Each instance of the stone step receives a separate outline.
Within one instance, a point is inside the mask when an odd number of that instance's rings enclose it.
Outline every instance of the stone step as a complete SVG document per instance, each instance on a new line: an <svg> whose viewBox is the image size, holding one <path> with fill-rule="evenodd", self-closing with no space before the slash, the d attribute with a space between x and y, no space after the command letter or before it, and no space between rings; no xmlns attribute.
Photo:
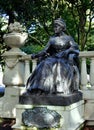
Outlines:
<svg viewBox="0 0 94 130"><path fill-rule="evenodd" d="M88 119L86 122L85 126L88 127L94 127L94 112Z"/></svg>
<svg viewBox="0 0 94 130"><path fill-rule="evenodd" d="M86 126L90 126L94 127L94 121L87 121L86 124Z"/></svg>

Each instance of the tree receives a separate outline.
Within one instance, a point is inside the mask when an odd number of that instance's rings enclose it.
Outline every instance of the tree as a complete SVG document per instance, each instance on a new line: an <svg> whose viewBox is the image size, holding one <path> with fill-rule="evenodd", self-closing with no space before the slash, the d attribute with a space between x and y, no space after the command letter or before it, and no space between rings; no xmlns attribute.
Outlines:
<svg viewBox="0 0 94 130"><path fill-rule="evenodd" d="M6 46L3 40L3 36L7 31L7 21L3 18L5 17L0 16L0 64L3 64L3 61L1 56L4 52L6 50Z"/></svg>
<svg viewBox="0 0 94 130"><path fill-rule="evenodd" d="M10 0L0 0L0 12L3 13L7 14L7 16L9 16L8 24L15 21L19 21L19 22L24 24L27 28L29 34L29 38L28 43L26 46L28 45L30 46L33 44L38 44L42 47L44 47L47 42L49 37L53 34L52 25L53 27L53 20L58 17L60 17L64 18L67 24L67 27L70 33L77 41L82 50L83 50L87 41L88 37L90 33L91 26L91 22L94 16L94 4L93 0L37 0L14 0L16 1ZM87 18L88 16L88 20L87 22Z"/></svg>
<svg viewBox="0 0 94 130"><path fill-rule="evenodd" d="M92 0L66 0L66 4L68 5L68 9L69 9L74 19L77 30L78 36L78 43L80 44L81 48L81 50L84 50L85 45L87 41L89 33L90 33L91 25L92 21L94 17L94 1Z"/></svg>

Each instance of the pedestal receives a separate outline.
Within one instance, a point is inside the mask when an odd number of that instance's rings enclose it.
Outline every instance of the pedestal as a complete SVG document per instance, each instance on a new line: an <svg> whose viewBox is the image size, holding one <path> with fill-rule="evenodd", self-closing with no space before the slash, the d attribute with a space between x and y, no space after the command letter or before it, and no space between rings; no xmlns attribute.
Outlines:
<svg viewBox="0 0 94 130"><path fill-rule="evenodd" d="M94 90L84 90L83 93L83 98L85 101L85 119L88 120L89 120L93 113L94 116Z"/></svg>
<svg viewBox="0 0 94 130"><path fill-rule="evenodd" d="M27 55L18 48L14 48L10 49L9 51L7 51L2 55L5 61L5 67L3 79L3 84L4 82L5 86L23 86L25 85L24 81L25 67L25 63L24 61L20 61L19 58L24 55Z"/></svg>
<svg viewBox="0 0 94 130"><path fill-rule="evenodd" d="M81 100L82 100L83 94L82 96L82 92L78 91L79 92L67 95L63 94L65 95L61 94L55 94L41 95L30 95L32 94L28 95L26 94L25 96L24 94L19 97L19 102L20 104L24 104L27 105L25 104L31 105L29 104L33 105L31 104L36 105L48 105L63 106L68 106Z"/></svg>
<svg viewBox="0 0 94 130"><path fill-rule="evenodd" d="M16 106L19 102L19 96L21 93L22 90L23 92L24 87L20 87L14 86L15 87L11 86L13 87L10 86L6 88L5 87L5 92L4 96L0 98L0 117L5 118L16 118Z"/></svg>
<svg viewBox="0 0 94 130"><path fill-rule="evenodd" d="M86 122L87 120L86 126L90 127L94 127L94 90L84 90L83 93L83 97L85 101L85 111L84 113L85 117Z"/></svg>
<svg viewBox="0 0 94 130"><path fill-rule="evenodd" d="M74 96L73 95L69 96L69 98L65 96L64 98L64 96L60 96L60 95L56 97L55 94L53 97L52 95L47 97L47 96L42 97L37 95L35 99L34 96L28 97L23 98L25 99L22 100L21 98L23 97L20 97L20 101L21 104L16 105L16 123L13 127L14 130L20 130L26 128L34 130L38 130L38 128L37 127L33 127L25 126L23 122L22 121L22 113L26 111L26 110L30 110L32 111L33 109L38 107L39 108L46 108L51 111L51 110L57 112L60 116L61 117L60 120L60 124L59 126L55 128L50 128L46 129L44 128L40 128L43 130L47 130L45 129L50 130L80 130L81 125L84 123L84 102L81 98L81 94L79 97L80 97L78 101L76 101L77 99L75 96L78 96L74 94ZM71 102L73 97L74 97L75 97L74 101L76 102ZM26 98L26 99L28 98L27 102L27 105L26 102L25 98ZM22 104L23 100L25 101ZM64 103L67 101L67 104Z"/></svg>

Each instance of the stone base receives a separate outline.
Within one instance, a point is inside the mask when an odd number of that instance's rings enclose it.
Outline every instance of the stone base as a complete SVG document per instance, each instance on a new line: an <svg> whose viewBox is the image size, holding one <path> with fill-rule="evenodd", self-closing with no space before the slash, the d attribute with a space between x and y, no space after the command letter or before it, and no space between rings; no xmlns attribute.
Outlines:
<svg viewBox="0 0 94 130"><path fill-rule="evenodd" d="M94 129L94 110L92 114L86 121L85 126L88 127L93 127Z"/></svg>
<svg viewBox="0 0 94 130"><path fill-rule="evenodd" d="M60 126L57 128L47 129L50 130L80 130L80 126L84 123L84 101L82 100L80 101L67 106L63 106L47 105L24 105L20 104L16 105L16 123L12 128L15 130L21 130L21 129L23 130L23 128L27 128L22 122L22 113L27 109L33 109L35 107L46 107L47 109L56 111L57 113L61 115ZM30 129L34 130L38 130L38 129L34 127L35 128L31 128L30 126ZM44 128L42 129L44 130Z"/></svg>
<svg viewBox="0 0 94 130"><path fill-rule="evenodd" d="M94 90L83 90L83 98L85 101L85 114L84 114L85 116L85 120L89 120L87 121L91 120L91 116L93 121L94 119Z"/></svg>
<svg viewBox="0 0 94 130"><path fill-rule="evenodd" d="M94 100L94 90L85 89L87 90L83 90L83 99L88 100Z"/></svg>
<svg viewBox="0 0 94 130"><path fill-rule="evenodd" d="M11 87L6 87L5 89L5 93L3 97L0 98L0 117L5 118L15 118L16 115L15 110L16 103L17 105L19 102L19 96L21 92L23 89L23 87L9 86Z"/></svg>

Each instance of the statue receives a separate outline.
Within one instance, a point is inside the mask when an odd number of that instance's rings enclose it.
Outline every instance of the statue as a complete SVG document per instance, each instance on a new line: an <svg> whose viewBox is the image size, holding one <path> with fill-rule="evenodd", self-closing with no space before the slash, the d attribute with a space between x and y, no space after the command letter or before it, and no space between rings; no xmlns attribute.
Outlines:
<svg viewBox="0 0 94 130"><path fill-rule="evenodd" d="M36 68L28 79L26 86L27 88L27 93L32 94L37 94L35 93L41 94L45 93L46 94L58 94L56 93L64 94L68 95L77 92L79 89L79 72L78 63L79 50L78 46L75 42L72 37L65 34L66 28L66 24L63 19L59 18L54 21L54 29L55 35L50 38L47 45L46 46L43 51L42 51L37 54L32 54L31 57L32 59L37 58L38 58L40 62L39 63Z"/></svg>

